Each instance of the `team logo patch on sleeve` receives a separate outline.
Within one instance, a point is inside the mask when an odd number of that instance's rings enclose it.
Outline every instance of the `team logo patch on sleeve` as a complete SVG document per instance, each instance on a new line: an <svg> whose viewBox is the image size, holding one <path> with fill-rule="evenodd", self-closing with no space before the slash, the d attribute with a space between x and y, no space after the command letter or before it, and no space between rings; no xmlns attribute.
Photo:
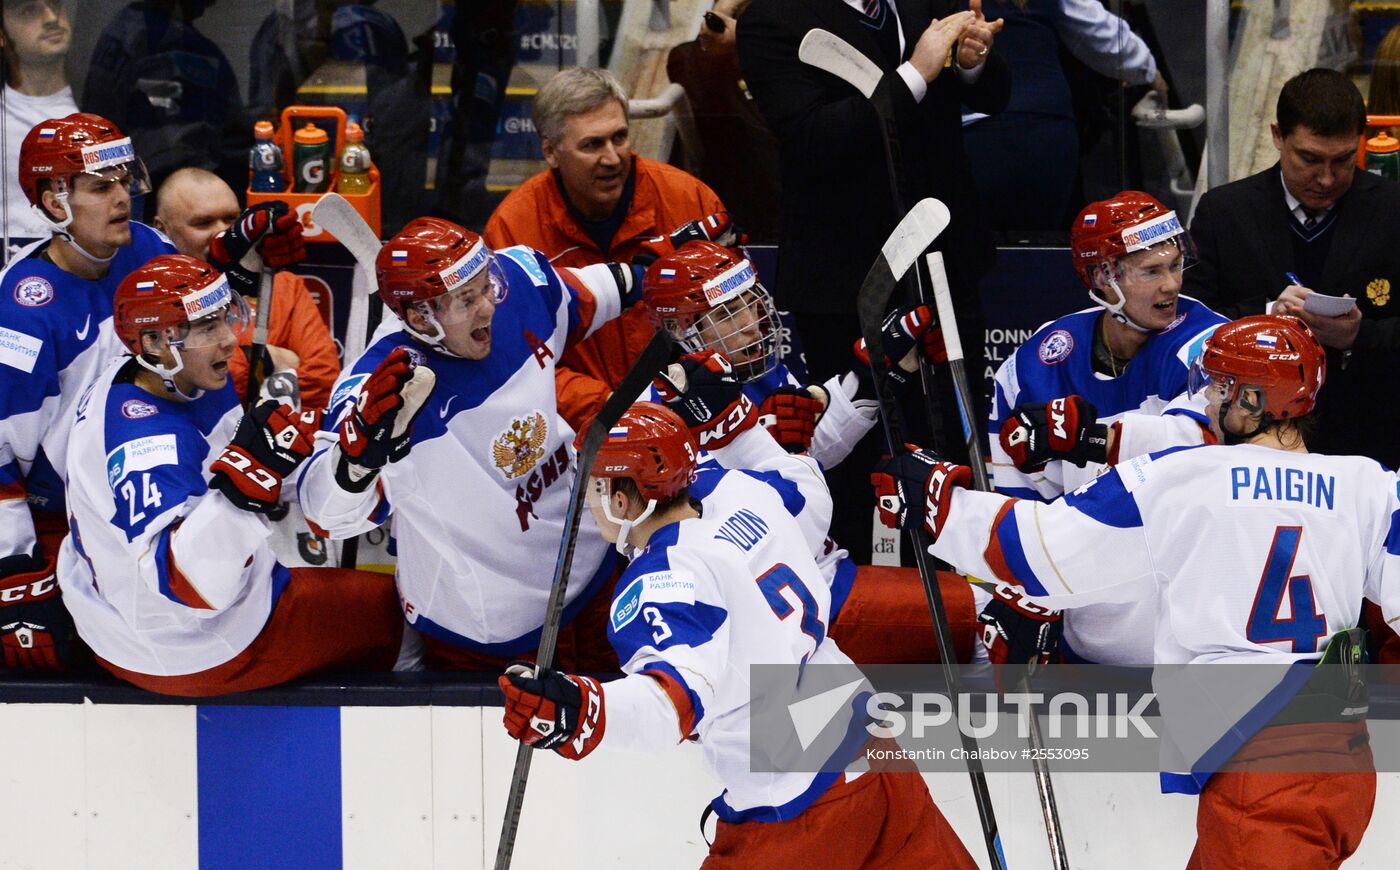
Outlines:
<svg viewBox="0 0 1400 870"><path fill-rule="evenodd" d="M368 378L368 374L359 374L345 378L335 387L328 406L333 412L343 403L355 396L361 386Z"/></svg>
<svg viewBox="0 0 1400 870"><path fill-rule="evenodd" d="M148 418L158 413L159 409L154 405L139 399L128 399L120 407L121 414L126 418L134 420Z"/></svg>
<svg viewBox="0 0 1400 870"><path fill-rule="evenodd" d="M644 586L642 578L637 578L615 599L612 606L610 619L613 632L618 632L635 618L641 610L641 594Z"/></svg>
<svg viewBox="0 0 1400 870"><path fill-rule="evenodd" d="M14 292L14 297L20 305L28 307L38 307L46 304L53 299L54 293L52 285L45 278L34 276L23 279L17 283Z"/></svg>
<svg viewBox="0 0 1400 870"><path fill-rule="evenodd" d="M513 418L509 426L494 440L492 454L494 463L508 480L516 479L530 472L544 455L548 434L548 425L542 413L536 412L528 416Z"/></svg>
<svg viewBox="0 0 1400 870"><path fill-rule="evenodd" d="M1072 353L1075 343L1071 333L1063 329L1056 329L1046 336L1041 342L1038 349L1039 360L1046 365L1052 365L1060 362L1068 357Z"/></svg>
<svg viewBox="0 0 1400 870"><path fill-rule="evenodd" d="M532 249L522 246L513 246L499 250L497 254L508 258L522 269L529 277L535 286L542 287L548 285L548 279L544 271L540 266Z"/></svg>

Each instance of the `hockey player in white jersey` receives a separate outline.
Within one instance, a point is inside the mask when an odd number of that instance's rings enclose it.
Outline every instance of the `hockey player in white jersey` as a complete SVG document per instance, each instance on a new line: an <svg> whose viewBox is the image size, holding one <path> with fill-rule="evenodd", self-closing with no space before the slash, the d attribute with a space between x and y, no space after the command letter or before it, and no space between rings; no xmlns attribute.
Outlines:
<svg viewBox="0 0 1400 870"><path fill-rule="evenodd" d="M531 666L513 666L499 681L506 698L505 727L513 737L577 761L602 744L612 749L663 751L689 738L703 746L705 766L726 788L710 805L720 821L705 867L974 867L975 863L942 817L917 772L754 773L750 757L750 665L850 663L829 634L831 596L811 555L826 535L821 523L808 520L831 511L830 495L813 460L785 453L748 413L712 455L718 463L697 470L693 431L669 408L641 401L625 414L599 450L586 501L601 536L635 554L612 603L609 634L627 676L609 683L555 669L538 674ZM711 408L740 409L739 385L730 379L732 395Z"/></svg>
<svg viewBox="0 0 1400 870"><path fill-rule="evenodd" d="M1086 205L1070 227L1073 263L1096 306L1045 323L1003 363L996 375L989 436L994 487L1007 495L1048 501L1095 477L1107 463L1181 443L1201 443L1206 428L1202 409L1183 399L1189 365L1207 335L1224 319L1193 299L1180 296L1182 273L1194 251L1177 215L1148 194L1125 190L1110 199ZM1061 652L1065 660L1120 664L1150 663L1152 602L1144 600L1102 606L1066 615Z"/></svg>
<svg viewBox="0 0 1400 870"><path fill-rule="evenodd" d="M310 452L321 413L298 413L267 401L245 416L228 377L228 365L248 309L224 275L202 261L182 255L158 256L125 277L115 295L115 329L130 355L112 365L83 393L74 416L60 424L73 430L69 446L68 508L71 531L59 551L58 578L80 634L107 670L141 687L168 694L200 696L255 689L329 669L389 669L397 658L402 631L391 578L365 571L282 567L270 549L267 513L276 507L283 481Z"/></svg>
<svg viewBox="0 0 1400 870"><path fill-rule="evenodd" d="M476 233L436 218L419 218L383 246L376 263L380 298L402 320L402 328L379 338L345 370L333 391L327 426L297 485L306 517L331 537L342 538L371 529L392 515L399 591L404 616L426 643L426 664L433 669L496 669L536 648L551 580L550 561L540 555L553 552L562 533L574 466L573 431L556 412L554 364L568 347L629 306L640 290L629 267L607 264L556 271L542 254L519 246L491 252ZM575 577L568 590L562 648L589 669L610 670L617 666L605 634L607 593L617 574L617 556L592 534L581 536L575 558ZM366 438L356 397L372 374L394 359L434 371L437 384L409 429L379 448L373 432Z"/></svg>
<svg viewBox="0 0 1400 870"><path fill-rule="evenodd" d="M1198 842L1191 868L1336 867L1357 847L1369 819L1376 789L1361 702L1334 694L1324 716L1300 716L1295 700L1330 644L1351 645L1364 595L1378 603L1391 623L1400 618L1400 512L1396 476L1368 458L1308 454L1305 441L1315 400L1325 375L1325 354L1308 327L1295 317L1251 316L1221 327L1206 341L1200 362L1211 428L1222 444L1175 449L1133 458L1051 504L965 490L956 483L966 470L933 459L933 473L907 475L913 463L896 470L910 506L904 522L923 522L935 540L930 552L971 573L1018 585L1046 606L1063 608L1149 596L1158 603L1153 647L1158 665L1255 663L1278 665L1279 681L1257 696L1211 698L1210 709L1242 707L1206 753L1185 756L1190 772L1163 776L1163 791L1199 793ZM1308 748L1317 764L1298 772L1286 760L1298 745ZM1249 768L1272 759L1283 759L1266 774Z"/></svg>
<svg viewBox="0 0 1400 870"><path fill-rule="evenodd" d="M63 488L69 420L82 389L121 352L111 325L112 295L124 275L154 255L175 250L158 232L130 219L131 197L150 189L144 168L127 137L108 120L92 114L77 114L36 124L20 144L18 172L20 184L34 211L54 234L21 250L0 275L0 645L4 652L3 665L45 671L61 671L88 658L75 642L71 621L62 606L53 574L59 544L65 534Z"/></svg>
<svg viewBox="0 0 1400 870"><path fill-rule="evenodd" d="M713 351L727 356L747 398L759 409L759 422L788 450L808 453L827 469L841 462L876 423L878 403L862 340L858 342L854 369L819 386L802 386L778 357L779 327L775 306L748 259L728 248L706 241L692 241L649 265L643 279L643 302L654 325L671 333L681 347L691 352ZM921 580L915 568L857 565L844 548L828 537L818 563L827 578L833 602L832 633L851 657L862 664L936 662L939 654ZM926 305L897 310L888 317L883 330L885 351L900 361L889 367L900 388L909 384L917 367L916 352L934 361L946 361L939 332ZM965 662L972 653L977 625L972 587L960 577L943 573L940 582L957 645L957 659ZM657 402L661 397L653 386L643 398ZM702 444L701 466L710 462Z"/></svg>

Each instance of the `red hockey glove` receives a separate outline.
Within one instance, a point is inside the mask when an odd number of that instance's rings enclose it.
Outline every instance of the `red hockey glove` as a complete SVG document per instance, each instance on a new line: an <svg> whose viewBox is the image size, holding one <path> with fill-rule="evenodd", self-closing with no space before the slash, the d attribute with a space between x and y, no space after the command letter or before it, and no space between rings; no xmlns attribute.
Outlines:
<svg viewBox="0 0 1400 870"><path fill-rule="evenodd" d="M983 625L982 638L993 664L1017 664L1034 663L1039 665L1048 663L1058 650L1063 631L1062 614L1033 602L1019 590L1009 586L999 585L994 589L993 596L977 619Z"/></svg>
<svg viewBox="0 0 1400 870"><path fill-rule="evenodd" d="M514 663L497 682L505 696L504 726L510 735L535 749L552 749L565 758L577 760L589 754L602 739L606 724L603 688L595 679L546 670L537 677L534 665L527 663Z"/></svg>
<svg viewBox="0 0 1400 870"><path fill-rule="evenodd" d="M210 486L222 492L233 504L244 510L269 513L279 508L282 480L294 471L313 451L313 439L321 424L321 411L297 412L278 402L264 401L243 417L232 439L212 464Z"/></svg>
<svg viewBox="0 0 1400 870"><path fill-rule="evenodd" d="M758 423L765 428L783 448L792 453L805 453L810 449L816 425L824 411L825 405L821 400L812 396L811 388L784 386L776 390L765 399L759 409Z"/></svg>
<svg viewBox="0 0 1400 870"><path fill-rule="evenodd" d="M664 236L647 239L630 261L635 265L645 268L662 257L670 255L691 241L704 240L711 241L724 247L733 248L748 243L748 235L733 224L727 212L722 211L683 224Z"/></svg>
<svg viewBox="0 0 1400 870"><path fill-rule="evenodd" d="M916 349L930 362L943 363L948 360L941 332L929 307L924 305L897 309L885 317L881 329L887 375L896 386L902 386L910 382L917 369L917 359L912 355ZM855 342L854 350L858 363L855 369L859 377L868 382L870 377L870 356L865 341L862 337ZM901 364L892 363L891 359L896 360ZM911 365L906 371L905 364Z"/></svg>
<svg viewBox="0 0 1400 870"><path fill-rule="evenodd" d="M212 240L210 246L210 261L224 272L239 264L251 271L256 271L265 265L273 269L285 268L303 260L305 256L303 228L296 214L286 203L279 200L252 206L244 210L236 221ZM262 259L260 263L244 262L244 258L255 248Z"/></svg>
<svg viewBox="0 0 1400 870"><path fill-rule="evenodd" d="M1039 471L1051 460L1061 459L1082 467L1090 462L1103 463L1107 461L1107 426L1097 423L1096 407L1078 395L1070 395L1045 404L1031 404L1018 406L1003 424L999 436L1001 445L1017 468L1024 473Z"/></svg>
<svg viewBox="0 0 1400 870"><path fill-rule="evenodd" d="M951 464L924 450L913 449L894 458L884 457L877 464L871 479L876 491L878 510L882 524L890 528L908 529L921 523L935 542L945 523L953 491L958 488L966 488L972 484L972 470L969 466Z"/></svg>
<svg viewBox="0 0 1400 870"><path fill-rule="evenodd" d="M341 423L338 432L342 458L336 470L337 481L342 488L352 492L360 492L367 488L378 470L388 463L400 460L409 453L413 422L431 393L435 382L434 373L425 366L418 366L404 348L396 348L384 358L362 385L353 407Z"/></svg>
<svg viewBox="0 0 1400 870"><path fill-rule="evenodd" d="M3 666L43 673L60 673L66 671L70 652L76 634L71 617L63 606L55 571L55 559L44 561L26 554L0 558L0 647L3 651Z"/></svg>
<svg viewBox="0 0 1400 870"><path fill-rule="evenodd" d="M757 415L753 402L743 393L743 386L734 375L732 366L724 355L715 351L700 351L684 355L652 382L662 401L679 415L693 433L700 448L704 450L716 450L729 444L741 433L755 423Z"/></svg>

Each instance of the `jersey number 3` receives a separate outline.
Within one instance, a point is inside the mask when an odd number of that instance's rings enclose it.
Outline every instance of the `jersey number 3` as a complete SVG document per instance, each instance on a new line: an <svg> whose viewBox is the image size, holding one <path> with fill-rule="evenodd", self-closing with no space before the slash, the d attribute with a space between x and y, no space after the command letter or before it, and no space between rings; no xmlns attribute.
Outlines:
<svg viewBox="0 0 1400 870"><path fill-rule="evenodd" d="M785 619L795 611L794 601L801 606L800 629L814 639L814 647L819 646L824 637L825 627L819 618L819 607L811 592L792 569L784 564L779 563L757 578L758 586L773 611L780 620Z"/></svg>
<svg viewBox="0 0 1400 870"><path fill-rule="evenodd" d="M1317 652L1317 640L1327 632L1325 615L1317 613L1311 580L1308 575L1290 576L1301 538L1302 528L1295 526L1280 526L1276 530L1248 621L1247 638L1254 643L1290 641L1294 653ZM1286 593L1289 600L1290 618L1284 619L1279 616L1283 598Z"/></svg>

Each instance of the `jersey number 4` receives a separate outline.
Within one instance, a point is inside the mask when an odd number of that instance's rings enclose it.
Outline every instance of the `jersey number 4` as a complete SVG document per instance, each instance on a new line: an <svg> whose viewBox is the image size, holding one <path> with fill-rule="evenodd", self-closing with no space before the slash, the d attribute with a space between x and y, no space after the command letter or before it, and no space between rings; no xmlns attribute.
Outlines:
<svg viewBox="0 0 1400 870"><path fill-rule="evenodd" d="M1302 535L1302 527L1281 526L1276 529L1247 625L1247 639L1254 643L1290 641L1294 653L1317 652L1317 640L1326 634L1325 615L1317 613L1311 580L1308 575L1290 576ZM1279 616L1283 598L1286 593L1289 600L1290 618L1284 619Z"/></svg>

